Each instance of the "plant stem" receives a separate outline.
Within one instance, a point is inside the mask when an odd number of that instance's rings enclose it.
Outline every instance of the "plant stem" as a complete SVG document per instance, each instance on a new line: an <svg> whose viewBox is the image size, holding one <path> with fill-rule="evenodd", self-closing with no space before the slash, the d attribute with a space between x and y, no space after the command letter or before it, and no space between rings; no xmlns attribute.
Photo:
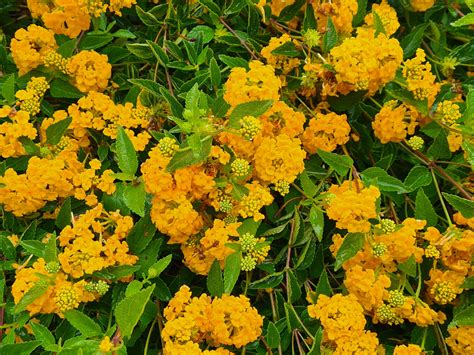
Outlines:
<svg viewBox="0 0 474 355"><path fill-rule="evenodd" d="M452 226L452 222L449 215L448 211L445 204L443 196L442 197L441 191L438 184L436 176L433 169L431 169L430 168L433 179L434 184L442 206L444 212L448 223L450 227Z"/></svg>

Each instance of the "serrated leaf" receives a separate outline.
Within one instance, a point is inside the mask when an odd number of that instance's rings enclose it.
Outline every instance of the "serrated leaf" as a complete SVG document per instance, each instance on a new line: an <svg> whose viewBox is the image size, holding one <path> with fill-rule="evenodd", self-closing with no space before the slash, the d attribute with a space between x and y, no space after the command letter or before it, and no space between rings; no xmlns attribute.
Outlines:
<svg viewBox="0 0 474 355"><path fill-rule="evenodd" d="M438 220L438 217L429 199L424 192L424 191L421 187L417 192L415 203L415 218L422 219L427 221L427 226L435 226Z"/></svg>
<svg viewBox="0 0 474 355"><path fill-rule="evenodd" d="M404 181L404 185L406 186L408 192L412 192L421 187L427 186L432 183L432 176L428 168L421 165L415 165L410 171L406 177Z"/></svg>
<svg viewBox="0 0 474 355"><path fill-rule="evenodd" d="M129 297L126 297L118 303L115 309L115 317L118 325L124 338L129 338L131 335L133 330L137 324L154 289L156 285L152 285L138 292Z"/></svg>
<svg viewBox="0 0 474 355"><path fill-rule="evenodd" d="M43 325L39 323L34 322L30 322L30 325L33 333L36 339L36 340L40 341L42 346L45 347L56 343L55 338L49 329Z"/></svg>
<svg viewBox="0 0 474 355"><path fill-rule="evenodd" d="M306 171L303 171L299 176L299 181L300 179L301 186L306 196L311 197L311 198L315 196L317 192L317 187L309 177Z"/></svg>
<svg viewBox="0 0 474 355"><path fill-rule="evenodd" d="M132 176L134 176L138 168L138 161L136 153L133 145L130 139L123 128L124 127L119 127L117 131L116 150L118 165L121 171Z"/></svg>
<svg viewBox="0 0 474 355"><path fill-rule="evenodd" d="M276 48L271 52L274 55L280 55L290 57L298 57L300 54L293 42L289 41L284 43Z"/></svg>
<svg viewBox="0 0 474 355"><path fill-rule="evenodd" d="M365 233L348 233L344 238L342 244L337 253L336 257L335 268L334 266L336 272L344 263L344 262L356 255L358 251L360 251L364 245L365 241Z"/></svg>
<svg viewBox="0 0 474 355"><path fill-rule="evenodd" d="M446 193L442 193L442 194L451 206L459 212L466 218L473 218L474 216L474 201L465 199L458 196Z"/></svg>
<svg viewBox="0 0 474 355"><path fill-rule="evenodd" d="M67 130L72 121L72 117L68 117L65 119L57 122L49 126L46 130L47 143L54 145L58 144L63 136Z"/></svg>
<svg viewBox="0 0 474 355"><path fill-rule="evenodd" d="M288 287L289 302L292 303L296 302L301 296L302 294L301 287L299 284L297 279L292 270L287 270L288 280L289 280Z"/></svg>
<svg viewBox="0 0 474 355"><path fill-rule="evenodd" d="M136 12L141 22L147 26L160 26L162 25L160 21L152 14L149 12L144 11L140 6L137 5L135 6Z"/></svg>
<svg viewBox="0 0 474 355"><path fill-rule="evenodd" d="M322 44L322 48L325 53L327 53L337 44L338 40L338 36L337 31L332 20L330 16L328 16L327 19L326 32L323 37Z"/></svg>
<svg viewBox="0 0 474 355"><path fill-rule="evenodd" d="M64 312L64 316L69 323L75 328L80 331L83 336L88 337L100 336L103 332L99 324L98 324L91 318L78 310L72 309Z"/></svg>
<svg viewBox="0 0 474 355"><path fill-rule="evenodd" d="M325 163L335 170L338 174L342 176L346 175L349 169L353 166L354 162L350 157L329 152L324 151L320 149L318 149L317 153Z"/></svg>
<svg viewBox="0 0 474 355"><path fill-rule="evenodd" d="M210 59L209 68L211 80L212 85L217 88L221 83L221 75L219 67L215 58L214 57Z"/></svg>
<svg viewBox="0 0 474 355"><path fill-rule="evenodd" d="M367 169L360 173L364 179L369 178L370 180L377 179L377 184L380 190L381 191L402 193L406 193L408 190L404 184L398 179L390 175L384 170L378 167L372 167Z"/></svg>
<svg viewBox="0 0 474 355"><path fill-rule="evenodd" d="M465 15L459 19L451 23L451 26L457 27L464 26L473 25L474 23L474 13L470 13Z"/></svg>
<svg viewBox="0 0 474 355"><path fill-rule="evenodd" d="M380 18L380 17L376 11L372 11L373 18L375 30L375 38L380 33L386 34L384 26L382 21Z"/></svg>
<svg viewBox="0 0 474 355"><path fill-rule="evenodd" d="M209 136L201 140L201 150L197 156L195 154L191 149L185 147L181 150L177 151L169 163L167 167L168 172L173 172L179 169L199 163L203 161L207 158L210 153L212 144L212 138L213 137Z"/></svg>
<svg viewBox="0 0 474 355"><path fill-rule="evenodd" d="M37 347L41 345L41 341L26 341L28 342L24 342L12 344L8 344L4 343L0 344L0 353L3 354L8 355L15 354L22 355L31 354Z"/></svg>
<svg viewBox="0 0 474 355"><path fill-rule="evenodd" d="M224 289L224 285L223 281L221 268L219 262L215 259L211 267L207 278L206 285L207 283L207 288L211 296L219 297L223 295Z"/></svg>
<svg viewBox="0 0 474 355"><path fill-rule="evenodd" d="M226 257L225 261L224 274L224 293L231 294L232 291L237 281L240 274L241 268L240 264L241 262L241 252L236 252Z"/></svg>
<svg viewBox="0 0 474 355"><path fill-rule="evenodd" d="M9 74L11 75L8 75L6 80L3 81L1 88L1 93L5 100L9 103L14 103L15 101L15 75L13 74Z"/></svg>
<svg viewBox="0 0 474 355"><path fill-rule="evenodd" d="M412 56L415 52L417 48L419 48L424 35L425 30L427 29L429 25L428 23L424 23L413 28L411 30L406 36L404 36L400 43L404 53L404 59Z"/></svg>
<svg viewBox="0 0 474 355"><path fill-rule="evenodd" d="M129 82L134 85L157 97L161 97L160 90L162 87L161 85L151 80L147 79L128 79Z"/></svg>
<svg viewBox="0 0 474 355"><path fill-rule="evenodd" d="M145 213L145 205L146 195L145 186L143 182L141 182L137 185L132 184L124 187L123 195L124 201L126 205L131 211L135 213L141 217L144 217Z"/></svg>

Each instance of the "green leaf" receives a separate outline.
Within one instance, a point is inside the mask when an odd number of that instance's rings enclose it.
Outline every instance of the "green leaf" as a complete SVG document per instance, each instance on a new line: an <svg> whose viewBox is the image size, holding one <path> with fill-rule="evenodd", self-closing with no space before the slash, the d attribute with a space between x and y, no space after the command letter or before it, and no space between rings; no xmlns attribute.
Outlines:
<svg viewBox="0 0 474 355"><path fill-rule="evenodd" d="M320 149L318 149L317 153L325 163L335 170L338 174L342 176L346 175L349 169L353 166L354 162L350 157L329 152L324 151Z"/></svg>
<svg viewBox="0 0 474 355"><path fill-rule="evenodd" d="M382 21L376 11L372 11L373 18L374 22L375 32L375 38L380 33L386 34L384 26Z"/></svg>
<svg viewBox="0 0 474 355"><path fill-rule="evenodd" d="M1 88L1 93L5 100L9 103L14 103L16 99L15 98L15 74L11 74L7 76L7 77L3 82Z"/></svg>
<svg viewBox="0 0 474 355"><path fill-rule="evenodd" d="M271 52L274 55L280 55L290 57L298 57L300 54L300 50L299 52L293 42L289 41L284 43L276 48Z"/></svg>
<svg viewBox="0 0 474 355"><path fill-rule="evenodd" d="M463 310L457 313L456 312L453 319L451 322L448 327L461 326L473 326L474 324L474 305L470 305L470 306Z"/></svg>
<svg viewBox="0 0 474 355"><path fill-rule="evenodd" d="M317 192L317 187L309 177L305 169L299 176L300 183L303 190L306 195L311 198L315 196Z"/></svg>
<svg viewBox="0 0 474 355"><path fill-rule="evenodd" d="M470 13L451 23L451 26L458 27L462 26L473 25L474 23L474 13Z"/></svg>
<svg viewBox="0 0 474 355"><path fill-rule="evenodd" d="M129 233L127 237L127 242L129 246L130 250L133 254L140 254L147 246L152 240L156 232L156 228L151 219L150 215L146 213L145 217L141 218L133 227Z"/></svg>
<svg viewBox="0 0 474 355"><path fill-rule="evenodd" d="M115 317L118 325L124 338L129 338L131 335L133 330L137 324L154 289L156 285L152 285L138 292L129 297L126 297L118 303L115 309Z"/></svg>
<svg viewBox="0 0 474 355"><path fill-rule="evenodd" d="M47 282L43 282L46 281L41 279L41 280L37 282L27 291L16 305L14 308L14 313L19 313L25 310L28 305L29 305L39 297L46 293L48 286Z"/></svg>
<svg viewBox="0 0 474 355"><path fill-rule="evenodd" d="M249 289L261 289L272 288L277 286L282 282L284 277L284 273L282 272L278 272L273 274L268 275L261 279L255 281L249 284Z"/></svg>
<svg viewBox="0 0 474 355"><path fill-rule="evenodd" d="M44 253L44 250L46 245L40 241L36 240L21 240L19 244L29 253L34 255L35 256L39 257L43 257Z"/></svg>
<svg viewBox="0 0 474 355"><path fill-rule="evenodd" d="M292 303L296 302L301 297L302 293L300 284L299 284L297 279L292 270L287 270L288 280L289 278L288 288L289 302Z"/></svg>
<svg viewBox="0 0 474 355"><path fill-rule="evenodd" d="M1 354L10 355L14 354L18 355L22 355L31 354L37 347L41 345L41 341L29 341L25 342L12 344L0 344L0 352Z"/></svg>
<svg viewBox="0 0 474 355"><path fill-rule="evenodd" d="M30 325L36 340L40 341L42 346L45 347L56 343L55 338L48 328L41 324L40 323L30 322Z"/></svg>
<svg viewBox="0 0 474 355"><path fill-rule="evenodd" d="M162 24L154 15L149 12L145 12L140 6L137 5L135 6L136 12L141 22L147 26L161 26Z"/></svg>
<svg viewBox="0 0 474 355"><path fill-rule="evenodd" d="M324 227L324 215L322 210L318 207L314 205L313 205L310 210L309 217L310 222L317 239L322 242Z"/></svg>
<svg viewBox="0 0 474 355"><path fill-rule="evenodd" d="M432 159L434 160L441 159L448 159L451 157L451 153L449 149L449 145L447 140L447 136L443 129L441 130L435 138L433 142L427 151L427 155Z"/></svg>
<svg viewBox="0 0 474 355"><path fill-rule="evenodd" d="M76 99L80 98L85 95L81 92L71 84L63 80L59 79L54 79L50 84L50 93L53 98L67 98Z"/></svg>
<svg viewBox="0 0 474 355"><path fill-rule="evenodd" d="M215 259L212 265L208 274L207 280L206 282L207 288L211 296L219 297L223 295L224 289L224 285L223 281L221 268L219 262Z"/></svg>
<svg viewBox="0 0 474 355"><path fill-rule="evenodd" d="M451 206L459 212L466 218L473 218L474 216L474 201L465 199L458 196L446 193L442 193L442 194Z"/></svg>
<svg viewBox="0 0 474 355"><path fill-rule="evenodd" d="M167 268L170 263L172 259L172 254L170 254L163 258L162 258L152 265L148 270L148 277L151 278L157 277Z"/></svg>
<svg viewBox="0 0 474 355"><path fill-rule="evenodd" d="M131 44L126 44L126 47L128 51L137 57L141 59L151 59L153 56L153 52L149 46L148 44L140 43L135 43ZM131 80L147 80L145 79L128 79Z"/></svg>
<svg viewBox="0 0 474 355"><path fill-rule="evenodd" d="M207 158L210 153L211 148L212 144L212 138L213 137L209 136L204 138L201 142L202 143L201 150L197 156L192 149L185 149L186 147L183 148L183 150L178 150L174 155L167 167L168 172L173 172L179 169L199 163L203 161Z"/></svg>
<svg viewBox="0 0 474 355"><path fill-rule="evenodd" d="M412 277L416 277L417 273L417 266L416 261L414 255L412 255L404 262L399 264L398 267L401 271Z"/></svg>
<svg viewBox="0 0 474 355"><path fill-rule="evenodd" d="M307 6L305 12L303 23L303 30L304 32L310 29L317 30L317 24L315 16L313 7L311 6Z"/></svg>
<svg viewBox="0 0 474 355"><path fill-rule="evenodd" d="M240 127L240 121L243 117L248 116L258 117L265 113L268 109L272 106L273 102L272 100L266 100L262 101L254 101L240 104L235 107L231 113L229 119L228 126L232 128L236 128L236 129Z"/></svg>
<svg viewBox="0 0 474 355"><path fill-rule="evenodd" d="M72 219L71 208L71 198L69 197L64 200L64 201L59 211L55 221L55 224L57 228L62 229L64 228L71 223Z"/></svg>
<svg viewBox="0 0 474 355"><path fill-rule="evenodd" d="M342 244L337 253L336 257L335 268L336 272L344 263L346 261L354 256L361 250L364 245L365 241L365 233L348 233L344 238Z"/></svg>
<svg viewBox="0 0 474 355"><path fill-rule="evenodd" d="M212 85L217 88L218 87L220 86L221 82L221 75L220 70L217 63L216 59L213 56L210 61L209 68L211 80Z"/></svg>
<svg viewBox="0 0 474 355"><path fill-rule="evenodd" d="M44 254L44 258L46 263L56 261L58 260L57 255L57 254L56 236L54 232L49 238L48 242L45 247L43 252Z"/></svg>
<svg viewBox="0 0 474 355"><path fill-rule="evenodd" d="M145 203L146 197L145 186L143 182L138 183L140 184L134 185L136 184L131 184L124 187L123 195L124 201L126 205L131 211L135 213L141 217L144 217L145 213Z"/></svg>
<svg viewBox="0 0 474 355"><path fill-rule="evenodd" d="M41 154L41 152L39 146L30 139L26 137L19 137L18 139L24 148L27 155L33 155L40 156Z"/></svg>
<svg viewBox="0 0 474 355"><path fill-rule="evenodd" d="M329 279L326 270L324 269L321 274L315 291L316 291L317 294L323 294L329 296L331 296L333 292L329 282Z"/></svg>
<svg viewBox="0 0 474 355"><path fill-rule="evenodd" d="M124 127L119 127L117 133L116 146L116 150L118 165L121 171L132 176L134 176L138 168L138 161L136 153L133 145L130 139L123 128Z"/></svg>
<svg viewBox="0 0 474 355"><path fill-rule="evenodd" d="M277 348L280 344L281 339L280 338L280 334L278 330L278 329L273 322L269 322L267 328L266 340L268 345L271 349Z"/></svg>
<svg viewBox="0 0 474 355"><path fill-rule="evenodd" d="M417 192L415 203L415 218L422 219L427 221L427 226L435 226L438 220L438 217L429 199L424 192L424 191L421 187Z"/></svg>
<svg viewBox="0 0 474 355"><path fill-rule="evenodd" d="M134 85L157 97L161 97L160 91L161 85L151 80L147 79L128 79L129 82Z"/></svg>
<svg viewBox="0 0 474 355"><path fill-rule="evenodd" d="M248 62L241 58L237 57L231 57L226 55L220 54L222 55L218 55L219 60L221 61L228 66L232 68L237 67L241 67L249 69L248 68Z"/></svg>
<svg viewBox="0 0 474 355"><path fill-rule="evenodd" d="M470 276L466 278L461 286L461 288L466 289L474 289L474 276Z"/></svg>
<svg viewBox="0 0 474 355"><path fill-rule="evenodd" d="M98 48L102 47L111 42L114 38L114 36L108 33L87 33L87 35L81 40L79 44L79 48L82 50L94 50Z"/></svg>
<svg viewBox="0 0 474 355"><path fill-rule="evenodd" d="M404 184L398 179L390 175L384 170L378 167L372 167L367 169L360 173L364 179L368 178L368 179L372 180L376 179L378 187L379 187L380 191L393 192L402 193L406 193L408 190Z"/></svg>
<svg viewBox="0 0 474 355"><path fill-rule="evenodd" d="M83 336L88 337L100 336L103 332L99 324L98 324L91 318L78 310L72 309L64 312L64 316L69 323L75 328L80 331Z"/></svg>
<svg viewBox="0 0 474 355"><path fill-rule="evenodd" d="M63 136L67 130L72 121L72 117L68 117L65 119L57 122L49 126L46 130L47 143L54 145L58 144Z"/></svg>
<svg viewBox="0 0 474 355"><path fill-rule="evenodd" d="M413 94L407 90L405 89L392 90L386 89L386 93L393 98L402 102L413 106L419 111L425 115L429 116L428 109L428 104L427 99L421 101L414 98Z"/></svg>
<svg viewBox="0 0 474 355"><path fill-rule="evenodd" d="M326 32L323 37L322 44L322 48L325 53L327 53L337 44L338 40L338 36L337 31L332 20L330 16L329 15L327 19Z"/></svg>
<svg viewBox="0 0 474 355"><path fill-rule="evenodd" d="M352 20L352 24L354 28L357 27L362 24L366 15L367 11L367 5L368 1L366 0L359 0L357 1L358 5L357 12L355 16L354 16Z"/></svg>
<svg viewBox="0 0 474 355"><path fill-rule="evenodd" d="M415 54L416 49L420 47L425 31L428 27L430 23L425 23L420 25L419 25L410 30L410 31L407 35L403 37L400 44L403 49L404 53L404 59L408 58Z"/></svg>
<svg viewBox="0 0 474 355"><path fill-rule="evenodd" d="M427 186L432 183L432 176L428 168L424 166L420 165L415 165L410 171L404 180L404 184L408 192L412 192L421 187Z"/></svg>
<svg viewBox="0 0 474 355"><path fill-rule="evenodd" d="M199 25L194 27L193 28L187 35L188 38L196 39L199 37L197 36L202 36L202 43L205 44L209 43L214 37L214 31L211 27L203 25Z"/></svg>
<svg viewBox="0 0 474 355"><path fill-rule="evenodd" d="M232 291L237 281L241 271L240 267L241 257L241 252L236 252L226 257L225 261L224 274L224 293L231 294Z"/></svg>

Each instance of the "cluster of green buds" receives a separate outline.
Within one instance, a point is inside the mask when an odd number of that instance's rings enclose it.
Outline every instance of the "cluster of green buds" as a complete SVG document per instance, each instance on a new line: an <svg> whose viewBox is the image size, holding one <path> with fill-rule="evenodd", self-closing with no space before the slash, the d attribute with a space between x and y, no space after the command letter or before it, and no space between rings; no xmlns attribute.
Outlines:
<svg viewBox="0 0 474 355"><path fill-rule="evenodd" d="M109 285L104 281L103 280L99 280L97 281L88 283L85 287L84 287L86 291L91 292L93 292L98 294L101 296L105 295L109 289Z"/></svg>
<svg viewBox="0 0 474 355"><path fill-rule="evenodd" d="M270 248L268 245L262 244L265 240L265 238L257 238L250 233L244 233L239 239L243 256L241 262L241 271L250 271L254 270L258 263L263 262L268 254Z"/></svg>
<svg viewBox="0 0 474 355"><path fill-rule="evenodd" d="M158 143L158 147L162 155L169 158L172 157L179 148L178 144L177 144L175 139L169 137L165 137L161 139L160 139Z"/></svg>

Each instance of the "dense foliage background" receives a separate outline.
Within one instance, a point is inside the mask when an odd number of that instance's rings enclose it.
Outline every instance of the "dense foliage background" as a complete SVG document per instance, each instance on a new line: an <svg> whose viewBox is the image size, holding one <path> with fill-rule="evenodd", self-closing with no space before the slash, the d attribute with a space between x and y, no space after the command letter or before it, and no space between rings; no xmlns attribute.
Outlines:
<svg viewBox="0 0 474 355"><path fill-rule="evenodd" d="M0 4L0 251L0 354L56 353L63 354L127 353L132 354L256 353L419 354L473 353L474 331L473 281L471 261L474 248L473 164L474 160L474 57L472 1L262 0L135 1L41 0L22 1L2 0Z"/></svg>

